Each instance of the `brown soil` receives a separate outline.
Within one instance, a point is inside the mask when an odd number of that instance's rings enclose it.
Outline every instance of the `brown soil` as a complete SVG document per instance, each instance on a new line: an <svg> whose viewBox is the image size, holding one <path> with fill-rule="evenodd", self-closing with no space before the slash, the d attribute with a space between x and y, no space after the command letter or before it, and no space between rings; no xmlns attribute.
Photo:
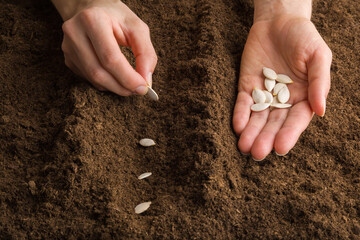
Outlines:
<svg viewBox="0 0 360 240"><path fill-rule="evenodd" d="M0 224L0 239L237 239L241 238L294 239L320 238L325 239L360 239L360 145L359 140L360 114L360 2L351 0L323 0L314 2L313 21L333 51L332 84L326 116L322 118L315 117L292 151L284 158L271 155L262 163L253 162L250 157L241 156L237 148L237 138L231 127L232 110L234 105L241 53L252 21L252 1L162 0L129 0L125 1L150 27L159 62L154 77L154 87L160 95L160 102L154 102L142 97L121 97L108 93L101 93L73 74L64 65L60 47L62 39L61 20L48 0L0 0ZM134 208L139 202L153 201L150 210L141 215L134 214ZM147 149L141 148L137 142L142 136L156 139L157 145ZM146 171L154 172L150 178L140 181L136 177Z"/></svg>

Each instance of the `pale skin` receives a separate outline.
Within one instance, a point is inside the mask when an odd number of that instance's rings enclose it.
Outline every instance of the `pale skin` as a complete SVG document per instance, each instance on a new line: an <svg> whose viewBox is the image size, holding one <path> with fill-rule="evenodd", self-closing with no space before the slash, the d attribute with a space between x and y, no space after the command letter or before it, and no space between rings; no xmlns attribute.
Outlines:
<svg viewBox="0 0 360 240"><path fill-rule="evenodd" d="M314 114L322 116L325 114L326 100L330 87L330 69L332 58L332 53L310 20L311 14L311 0L255 0L254 22L249 34L243 53L241 62L238 93L233 116L233 128L239 136L238 148L243 154L251 154L254 160L263 160L274 149L278 155L285 155L293 148L302 132L306 129ZM147 86L152 84L152 74L156 66L157 58L155 51L151 42L149 29L122 1L114 0L52 0L64 20L63 30L64 38L62 46L66 64L71 70L89 80L94 86L100 90L110 91L122 96L128 96L134 94L144 95L147 91ZM262 70L263 66L274 69L278 73L283 73L291 77L295 83L289 85L291 96L289 102L293 105L291 109L266 110L262 112L251 113L250 107L253 103L251 96L252 88L257 87L264 90ZM130 46L136 58L136 69L133 69L119 49L118 45Z"/></svg>
<svg viewBox="0 0 360 240"><path fill-rule="evenodd" d="M326 100L330 87L330 69L332 58L332 53L310 20L311 14L311 0L296 1L290 0L255 0L255 6L254 23L249 33L242 57L240 71L238 94L233 115L233 128L239 136L238 149L245 154L251 154L254 160L263 160L274 149L278 155L285 155L294 147L300 135L307 127L315 113L320 116L325 115ZM286 74L292 78L294 83L288 85L292 96L289 101L293 106L289 109L266 110L262 112L251 112L250 107L253 103L251 96L252 88L257 87L264 90L262 70L263 66L269 67L280 73Z"/></svg>
<svg viewBox="0 0 360 240"><path fill-rule="evenodd" d="M124 4L118 0L52 0L55 6L58 10L64 21L63 27L64 37L62 45L66 65L77 74L85 78L93 84L98 90L110 91L122 96L127 96L135 94L142 95L146 94L149 86L152 84L152 74L157 63L157 57L150 38L150 32L148 26L139 18ZM136 70L131 66L120 50L119 45L124 46L131 47L136 59Z"/></svg>

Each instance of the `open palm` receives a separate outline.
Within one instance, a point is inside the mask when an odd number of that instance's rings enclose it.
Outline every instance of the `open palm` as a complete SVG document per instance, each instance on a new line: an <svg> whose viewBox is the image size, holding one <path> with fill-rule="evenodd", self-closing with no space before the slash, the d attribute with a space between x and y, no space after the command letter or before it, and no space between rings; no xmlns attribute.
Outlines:
<svg viewBox="0 0 360 240"><path fill-rule="evenodd" d="M286 154L296 143L301 133L305 130L312 118L314 112L319 115L323 115L325 111L326 99L330 86L330 68L332 55L330 50L317 31L314 25L307 19L285 16L274 20L257 22L252 26L242 55L238 94L233 116L233 126L236 133L240 135L238 146L242 153L251 153L255 160L262 160L274 149L280 155ZM265 78L262 74L262 67L269 67L277 72L290 76L294 82L288 85L291 95L289 102L293 106L289 109L266 110L261 112L251 112L250 107L253 103L251 92L254 87L265 89L264 84Z"/></svg>

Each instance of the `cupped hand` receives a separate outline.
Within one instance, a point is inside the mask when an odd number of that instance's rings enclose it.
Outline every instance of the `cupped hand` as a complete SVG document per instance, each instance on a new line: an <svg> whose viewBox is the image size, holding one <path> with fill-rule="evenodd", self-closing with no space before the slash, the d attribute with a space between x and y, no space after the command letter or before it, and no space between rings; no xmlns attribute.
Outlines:
<svg viewBox="0 0 360 240"><path fill-rule="evenodd" d="M150 38L150 34L148 26L141 20L124 4L120 1L107 1L97 0L87 4L78 9L73 16L63 23L63 27L64 37L62 45L62 49L65 57L65 64L72 70L88 80L98 89L110 91L122 96L126 96L134 94L145 95L148 89L147 86L152 84L152 74L157 63L157 57ZM131 66L121 51L119 45L132 47L131 48L136 59L136 70Z"/></svg>
<svg viewBox="0 0 360 240"><path fill-rule="evenodd" d="M273 20L255 22L251 29L242 55L239 81L238 94L233 115L233 127L236 133L240 135L238 146L240 151L245 154L250 153L254 160L262 160L274 149L278 155L285 155L293 148L302 132L306 129L312 118L314 113L323 117L325 112L326 100L330 87L330 67L332 59L332 53L310 20L289 15L280 17ZM293 104L290 109L270 109L260 112L251 112L250 108L253 103L251 94L254 87L265 89L262 67L268 67L278 72L292 77L293 83L288 85L291 95L288 103Z"/></svg>

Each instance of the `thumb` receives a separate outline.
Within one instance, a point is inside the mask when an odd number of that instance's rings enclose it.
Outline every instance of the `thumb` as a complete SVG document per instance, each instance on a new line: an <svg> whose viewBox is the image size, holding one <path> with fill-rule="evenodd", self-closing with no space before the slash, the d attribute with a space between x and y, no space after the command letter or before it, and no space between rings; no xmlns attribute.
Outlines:
<svg viewBox="0 0 360 240"><path fill-rule="evenodd" d="M328 93L330 89L330 70L332 58L332 54L330 49L327 46L322 48L315 51L309 61L307 62L309 87L308 91L309 101L312 109L316 114L320 116L324 116L326 107L326 100Z"/></svg>

